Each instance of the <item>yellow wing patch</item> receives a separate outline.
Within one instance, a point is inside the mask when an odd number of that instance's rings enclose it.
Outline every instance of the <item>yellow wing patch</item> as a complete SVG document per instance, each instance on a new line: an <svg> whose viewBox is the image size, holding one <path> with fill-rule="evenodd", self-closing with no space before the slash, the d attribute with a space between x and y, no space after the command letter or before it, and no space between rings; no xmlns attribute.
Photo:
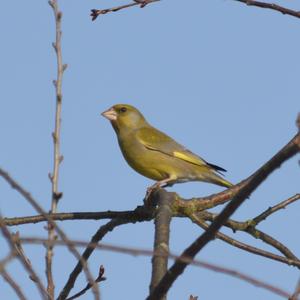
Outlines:
<svg viewBox="0 0 300 300"><path fill-rule="evenodd" d="M147 149L160 152L165 154L185 161L192 164L200 166L208 166L206 162L198 156L174 141L169 137L159 132L158 137L161 139L156 139L157 137L150 134L146 135L145 128L144 131L139 133L138 138L139 142L144 145ZM144 135L140 134L144 132Z"/></svg>
<svg viewBox="0 0 300 300"><path fill-rule="evenodd" d="M193 154L188 152L184 152L174 151L173 153L174 157L181 159L190 163L195 164L201 166L206 165L205 161L204 161L198 157L194 155Z"/></svg>

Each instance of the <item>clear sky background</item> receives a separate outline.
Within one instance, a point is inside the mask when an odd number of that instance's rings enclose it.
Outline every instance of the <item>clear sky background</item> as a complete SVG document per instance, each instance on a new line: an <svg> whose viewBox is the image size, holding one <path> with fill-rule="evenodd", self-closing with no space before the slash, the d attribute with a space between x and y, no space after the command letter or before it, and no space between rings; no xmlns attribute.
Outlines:
<svg viewBox="0 0 300 300"><path fill-rule="evenodd" d="M63 13L63 59L69 66L64 75L63 88L62 134L61 139L64 160L61 166L60 189L64 195L58 206L60 212L81 211L130 210L141 204L146 188L154 182L141 176L128 167L119 150L114 132L109 122L100 116L101 112L116 103L129 103L139 108L151 124L164 131L202 157L229 170L225 178L235 183L247 177L270 158L296 134L295 120L300 108L299 92L300 72L300 20L271 11L246 6L234 1L165 0L142 9L133 8L99 17L95 22L91 22L88 11L92 8L104 8L126 3L114 1L62 1L58 3ZM1 99L0 122L1 146L0 164L36 197L45 210L50 209L51 189L48 174L52 169L53 148L51 134L54 127L55 96L52 81L56 76L56 58L51 44L54 39L54 26L53 13L46 0L12 1L2 2L0 13L1 43L0 95ZM95 275L100 264L105 266L107 280L101 286L102 299L144 299L148 293L151 270L151 257L136 257L102 251L95 252L89 261ZM187 299L191 293L201 299L282 299L239 280L203 269L190 266L174 285L169 294L169 300ZM246 253L215 239L196 258L241 271L292 292L300 275L298 269ZM236 220L248 220L270 207L300 191L298 156L286 163L268 178L234 215ZM280 240L300 257L299 223L300 217L300 203L296 203L275 214L258 227ZM151 249L153 244L153 222L118 227L102 241L119 245ZM30 205L4 182L0 179L0 198L1 212L6 216L20 216L36 214ZM178 255L203 231L187 220L172 219L170 250ZM60 291L75 263L68 250L56 247L54 261L56 292ZM71 238L88 240L104 221L67 221L60 224ZM203 196L223 190L216 186L198 182L176 185L169 189L185 197ZM25 291L29 299L39 299L37 290L18 263L11 263L8 269ZM25 250L44 282L44 247L26 246ZM24 236L46 236L45 223L11 228ZM270 250L267 246L243 234L235 234L223 228L223 231L240 240ZM15 295L1 277L0 282L0 299L16 299ZM72 293L86 285L83 274ZM2 238L0 252L2 258L8 251ZM80 299L93 299L89 293ZM281 4L297 4L281 0Z"/></svg>

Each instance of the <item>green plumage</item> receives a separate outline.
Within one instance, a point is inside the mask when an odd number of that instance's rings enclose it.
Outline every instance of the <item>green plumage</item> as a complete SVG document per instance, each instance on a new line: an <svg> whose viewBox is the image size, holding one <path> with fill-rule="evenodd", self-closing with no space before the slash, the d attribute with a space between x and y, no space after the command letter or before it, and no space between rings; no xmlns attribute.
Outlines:
<svg viewBox="0 0 300 300"><path fill-rule="evenodd" d="M224 169L215 165L208 163L200 157L190 151L175 141L170 137L149 124L138 110L132 106L124 104L118 104L101 114L110 120L118 138L119 145L125 159L132 168L144 176L158 181L153 187L157 187L164 184L169 185L176 183L190 181L201 181L213 183L221 186L228 187L233 185L218 174L219 171L225 171Z"/></svg>

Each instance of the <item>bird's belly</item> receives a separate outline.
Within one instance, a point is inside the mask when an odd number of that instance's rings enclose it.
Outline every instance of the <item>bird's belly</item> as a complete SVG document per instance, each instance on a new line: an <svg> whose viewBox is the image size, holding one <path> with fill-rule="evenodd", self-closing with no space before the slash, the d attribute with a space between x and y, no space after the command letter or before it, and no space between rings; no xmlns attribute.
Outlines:
<svg viewBox="0 0 300 300"><path fill-rule="evenodd" d="M130 151L126 151L127 147L121 147L122 153L125 159L130 166L136 171L142 175L151 179L159 181L165 179L169 177L169 173L167 172L167 168L162 160L160 153L146 149L142 145L142 148L140 145L136 146L132 145Z"/></svg>

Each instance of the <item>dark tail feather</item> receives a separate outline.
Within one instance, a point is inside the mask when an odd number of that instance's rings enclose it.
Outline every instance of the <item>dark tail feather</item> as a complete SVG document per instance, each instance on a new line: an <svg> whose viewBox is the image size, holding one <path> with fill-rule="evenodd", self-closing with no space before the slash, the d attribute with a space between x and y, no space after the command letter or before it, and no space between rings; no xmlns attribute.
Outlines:
<svg viewBox="0 0 300 300"><path fill-rule="evenodd" d="M223 172L227 172L228 171L223 168L213 164L209 163L207 163L207 165L214 169L214 170Z"/></svg>

